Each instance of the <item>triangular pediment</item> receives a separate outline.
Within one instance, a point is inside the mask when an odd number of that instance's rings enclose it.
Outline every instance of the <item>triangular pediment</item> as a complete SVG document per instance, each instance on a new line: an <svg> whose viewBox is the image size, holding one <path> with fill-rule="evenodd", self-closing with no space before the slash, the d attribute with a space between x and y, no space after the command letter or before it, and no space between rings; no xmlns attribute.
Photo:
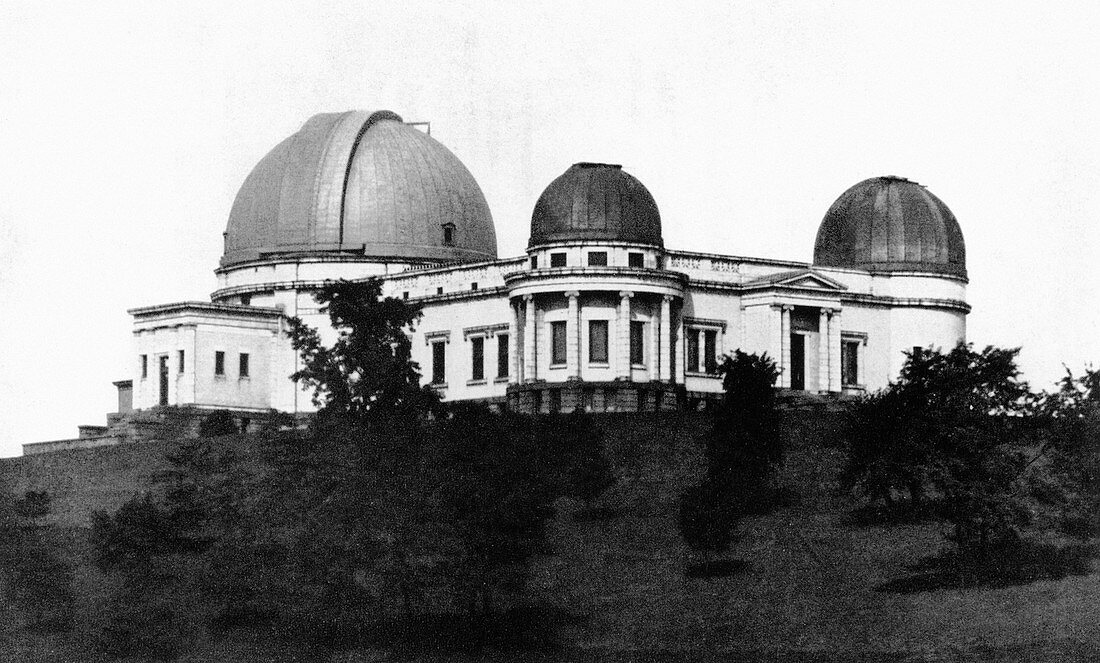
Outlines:
<svg viewBox="0 0 1100 663"><path fill-rule="evenodd" d="M792 288L825 291L840 291L847 290L846 286L835 280L811 269L801 269L771 275L759 278L746 283L745 287L756 288Z"/></svg>

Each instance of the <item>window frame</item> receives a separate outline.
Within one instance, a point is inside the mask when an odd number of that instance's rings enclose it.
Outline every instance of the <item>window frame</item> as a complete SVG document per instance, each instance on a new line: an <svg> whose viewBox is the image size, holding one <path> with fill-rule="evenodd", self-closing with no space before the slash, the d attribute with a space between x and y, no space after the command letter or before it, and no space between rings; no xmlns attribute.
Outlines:
<svg viewBox="0 0 1100 663"><path fill-rule="evenodd" d="M246 352L240 352L238 355L238 375L239 379L248 379L251 377L250 368L250 354Z"/></svg>
<svg viewBox="0 0 1100 663"><path fill-rule="evenodd" d="M568 258L566 252L552 252L550 255L550 268L563 268L568 266Z"/></svg>
<svg viewBox="0 0 1100 663"><path fill-rule="evenodd" d="M430 385L437 387L446 385L446 349L447 341L442 339L430 341L432 357L432 372Z"/></svg>
<svg viewBox="0 0 1100 663"><path fill-rule="evenodd" d="M214 376L217 378L225 378L225 351L220 350L216 350L214 360Z"/></svg>
<svg viewBox="0 0 1100 663"><path fill-rule="evenodd" d="M511 369L510 342L510 333L501 333L497 335L497 380L506 380L510 377Z"/></svg>
<svg viewBox="0 0 1100 663"><path fill-rule="evenodd" d="M605 267L609 264L608 261L609 257L607 251L589 251L587 254L587 266L592 267Z"/></svg>
<svg viewBox="0 0 1100 663"><path fill-rule="evenodd" d="M632 367L644 367L646 358L645 353L645 340L646 322L639 320L631 320L629 324L629 359Z"/></svg>
<svg viewBox="0 0 1100 663"><path fill-rule="evenodd" d="M610 334L610 321L606 319L592 319L588 321L588 364L595 365L605 366L609 364ZM598 337L594 330L602 327L602 359L594 352L597 348L595 341Z"/></svg>
<svg viewBox="0 0 1100 663"><path fill-rule="evenodd" d="M550 365L552 368L563 367L567 364L568 358L568 324L566 320L550 321Z"/></svg>
<svg viewBox="0 0 1100 663"><path fill-rule="evenodd" d="M470 382L479 383L485 382L485 335L478 335L469 337L471 349L471 375Z"/></svg>
<svg viewBox="0 0 1100 663"><path fill-rule="evenodd" d="M628 252L628 267L635 268L645 268L645 254L642 252Z"/></svg>

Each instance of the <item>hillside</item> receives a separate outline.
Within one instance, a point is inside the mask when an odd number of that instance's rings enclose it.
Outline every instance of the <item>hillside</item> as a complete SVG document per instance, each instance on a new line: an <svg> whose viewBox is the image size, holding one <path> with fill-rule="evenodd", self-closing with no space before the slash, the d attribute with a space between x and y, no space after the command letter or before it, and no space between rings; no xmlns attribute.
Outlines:
<svg viewBox="0 0 1100 663"><path fill-rule="evenodd" d="M689 579L682 573L689 556L675 528L676 501L680 491L699 477L702 456L695 440L707 427L705 414L611 415L601 418L620 481L599 502L621 514L607 521L576 521L571 516L577 505L564 500L550 531L551 551L535 560L530 595L571 618L560 626L561 651L531 655L525 660L630 661L756 660L945 661L955 660L1030 661L1098 660L1100 653L1100 572L1094 559L1090 573L991 588L953 587L914 591L927 573L914 565L946 548L936 522L890 527L854 525L850 514L855 505L834 490L840 454L830 446L832 420L826 415L796 413L788 416L783 430L790 448L782 479L791 489L790 505L747 522L732 555L746 563L743 571L724 578ZM85 554L79 532L92 508L116 505L143 487L156 470L163 443L19 459L1 465L7 484L16 490L45 489L53 495L58 531L68 532L75 560ZM234 641L200 646L188 660L310 660L303 655L272 644ZM48 660L71 660L62 641L52 653L24 634L9 642L9 660L24 660L35 649ZM95 571L81 571L84 587L95 586ZM365 653L338 660L375 660ZM501 654L490 659L516 661L515 654Z"/></svg>

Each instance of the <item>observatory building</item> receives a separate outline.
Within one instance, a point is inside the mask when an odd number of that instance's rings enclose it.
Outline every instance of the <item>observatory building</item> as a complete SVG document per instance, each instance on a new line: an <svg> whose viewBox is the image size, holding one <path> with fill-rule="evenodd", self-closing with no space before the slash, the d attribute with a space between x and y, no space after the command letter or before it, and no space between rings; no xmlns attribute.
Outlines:
<svg viewBox="0 0 1100 663"><path fill-rule="evenodd" d="M875 177L853 185L824 213L811 262L795 262L667 248L658 203L641 182L616 164L575 163L549 184L533 206L525 255L499 258L492 214L474 177L450 150L391 111L317 114L262 158L242 185L230 212L212 301L172 303L133 309L134 355L129 378L118 382L121 413L177 406L232 409L241 412L311 412L312 396L289 379L299 363L285 331L289 315L323 329L329 325L313 298L317 288L329 280L381 278L385 294L419 304L423 315L413 334L413 352L424 379L447 401L481 401L523 412L660 410L690 407L721 392L718 358L737 349L770 355L779 363L781 388L831 394L857 393L887 386L913 347L950 347L966 338L966 252L959 225L949 208L923 186L899 177Z"/></svg>

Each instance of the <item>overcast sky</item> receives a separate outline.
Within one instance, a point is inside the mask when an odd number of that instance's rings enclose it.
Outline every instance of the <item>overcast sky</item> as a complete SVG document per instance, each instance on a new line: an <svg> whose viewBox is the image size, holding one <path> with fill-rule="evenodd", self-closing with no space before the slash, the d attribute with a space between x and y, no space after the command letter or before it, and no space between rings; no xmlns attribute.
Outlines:
<svg viewBox="0 0 1100 663"><path fill-rule="evenodd" d="M809 262L818 223L831 203L849 186L870 176L893 174L922 182L954 210L965 234L970 282L969 338L978 345L1023 346L1020 364L1034 385L1048 388L1064 370L1100 361L1097 259L1100 255L1100 3L912 2L670 3L514 2L380 3L53 3L0 1L0 455L17 455L23 442L75 437L77 424L102 424L115 406L113 381L131 376L129 307L209 298L232 198L253 165L315 112L387 108L411 120L430 121L433 135L461 158L481 184L495 219L501 257L522 254L532 208L542 188L578 160L620 163L651 190L661 210L667 247Z"/></svg>

